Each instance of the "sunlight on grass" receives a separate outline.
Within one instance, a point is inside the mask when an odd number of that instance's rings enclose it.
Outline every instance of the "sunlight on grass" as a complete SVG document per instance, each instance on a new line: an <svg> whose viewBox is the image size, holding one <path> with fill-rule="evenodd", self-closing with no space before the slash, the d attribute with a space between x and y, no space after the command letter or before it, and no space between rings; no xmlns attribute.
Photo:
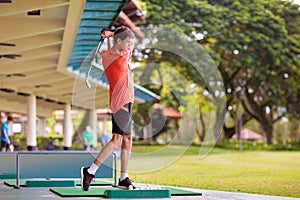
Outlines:
<svg viewBox="0 0 300 200"><path fill-rule="evenodd" d="M252 193L283 196L300 197L300 152L276 151L246 151L242 152L230 150L215 149L204 159L200 160L198 155L199 151L199 147L192 147L189 148L185 154L172 164L166 168L149 173L143 173L132 175L136 176L135 181L140 182L195 188L217 190ZM159 147L146 146L144 147L135 147L135 151L146 152L156 151ZM164 155L160 155L160 159L164 159ZM132 162L135 162L133 157Z"/></svg>

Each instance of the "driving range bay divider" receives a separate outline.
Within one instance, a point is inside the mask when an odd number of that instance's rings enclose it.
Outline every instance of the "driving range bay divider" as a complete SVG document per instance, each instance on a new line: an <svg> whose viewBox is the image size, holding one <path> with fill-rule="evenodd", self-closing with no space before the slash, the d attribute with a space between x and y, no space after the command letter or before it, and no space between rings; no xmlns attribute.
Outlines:
<svg viewBox="0 0 300 200"><path fill-rule="evenodd" d="M29 152L17 152L15 155L16 183L15 188L20 188L20 179L27 179L42 178L48 180L54 178L62 179L66 178L69 179L73 179L80 178L80 168L84 166L89 166L94 160L99 152L75 151L39 151L33 152L27 151ZM114 153L109 157L105 161L99 168L96 174L95 173L95 178L114 178L114 184L118 183L117 182L117 161L116 154Z"/></svg>
<svg viewBox="0 0 300 200"><path fill-rule="evenodd" d="M0 179L15 179L16 177L16 173L15 175L16 169L16 156L17 152L0 152Z"/></svg>

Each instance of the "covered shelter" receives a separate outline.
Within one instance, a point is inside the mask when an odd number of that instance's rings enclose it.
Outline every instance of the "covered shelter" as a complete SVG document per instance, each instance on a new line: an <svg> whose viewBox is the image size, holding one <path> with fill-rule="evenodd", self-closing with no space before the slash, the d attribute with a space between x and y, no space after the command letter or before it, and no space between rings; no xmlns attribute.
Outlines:
<svg viewBox="0 0 300 200"><path fill-rule="evenodd" d="M253 141L258 140L262 140L263 138L263 136L249 129L245 128L243 130L242 128L241 134L242 138L241 139L245 140L249 140ZM237 133L235 133L232 138L233 139L237 139L239 138Z"/></svg>
<svg viewBox="0 0 300 200"><path fill-rule="evenodd" d="M18 113L27 115L27 149L32 151L37 144L36 138L37 128L36 122L39 121L39 132L46 129L46 118L51 116L54 110L64 110L64 149L70 149L72 142L72 132L71 109L79 108L88 110L91 116L89 123L91 127L96 128L96 109L108 108L108 87L105 77L98 79L99 73L103 72L100 67L93 67L92 74L92 89L88 89L85 85L85 78L89 62L99 40L99 33L103 27L114 27L116 22L121 22L133 29L137 37L143 37L141 31L137 29L131 20L138 17L142 18L140 7L136 0L114 0L110 1L92 0L6 0L0 2L0 24L1 28L0 37L0 111L7 113ZM158 96L136 84L135 89L137 102L156 100ZM130 13L129 17L126 13Z"/></svg>

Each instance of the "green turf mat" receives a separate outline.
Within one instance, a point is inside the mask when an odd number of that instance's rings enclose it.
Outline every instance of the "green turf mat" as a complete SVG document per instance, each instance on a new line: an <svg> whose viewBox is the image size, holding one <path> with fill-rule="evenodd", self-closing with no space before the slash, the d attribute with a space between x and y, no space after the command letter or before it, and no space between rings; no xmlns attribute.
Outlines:
<svg viewBox="0 0 300 200"><path fill-rule="evenodd" d="M164 190L106 190L104 193L104 197L107 198L127 198L125 199L134 198L170 198L171 196L170 190L162 189Z"/></svg>
<svg viewBox="0 0 300 200"><path fill-rule="evenodd" d="M95 180L91 182L91 185L96 186L111 186L112 184L112 183L105 181L99 180ZM80 180L76 180L75 182L77 186L80 186L81 185Z"/></svg>
<svg viewBox="0 0 300 200"><path fill-rule="evenodd" d="M27 180L26 183L26 187L75 187L75 181L73 180Z"/></svg>
<svg viewBox="0 0 300 200"><path fill-rule="evenodd" d="M106 187L91 187L90 186L89 191L82 191L82 189L78 187L74 188L50 188L50 192L51 191L58 195L62 197L104 197L104 192L109 189L112 190L119 190L118 188Z"/></svg>
<svg viewBox="0 0 300 200"><path fill-rule="evenodd" d="M8 186L12 187L16 185L16 180L11 180L9 181L4 181L4 184ZM19 185L24 187L25 185L26 187L26 180L20 180L19 183Z"/></svg>
<svg viewBox="0 0 300 200"><path fill-rule="evenodd" d="M162 189L169 189L171 191L171 195L174 196L201 196L202 194L203 193L197 192L193 192L188 190L173 188L166 187L162 187Z"/></svg>
<svg viewBox="0 0 300 200"><path fill-rule="evenodd" d="M51 191L62 197L104 197L104 193L106 190L110 190L127 191L125 190L121 190L117 188L111 187L91 187L90 186L89 191L82 191L80 187L75 187L77 188L51 188L50 191ZM168 190L171 192L171 196L198 196L202 195L202 193L192 192L187 190L172 188L164 187L163 190ZM136 191L143 191L141 190L133 190Z"/></svg>
<svg viewBox="0 0 300 200"><path fill-rule="evenodd" d="M16 174L0 174L0 179L15 179L16 178Z"/></svg>

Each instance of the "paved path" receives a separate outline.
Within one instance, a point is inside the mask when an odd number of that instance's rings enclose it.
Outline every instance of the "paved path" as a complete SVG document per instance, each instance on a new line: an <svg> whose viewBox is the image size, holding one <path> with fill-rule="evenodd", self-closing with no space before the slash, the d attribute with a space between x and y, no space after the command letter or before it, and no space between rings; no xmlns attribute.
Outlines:
<svg viewBox="0 0 300 200"><path fill-rule="evenodd" d="M100 200L106 198L94 197L63 198L53 193L47 188L27 188L23 187L20 189L16 189L7 186L3 184L3 181L0 181L0 200L57 200L61 200L63 199L68 200L72 199L73 200ZM275 196L258 195L254 194L239 193L229 192L215 191L207 190L193 189L189 189L189 190L198 192L202 192L203 196L177 196L170 198L176 200L210 200L300 200L300 198L281 197ZM186 187L182 189L187 189Z"/></svg>
<svg viewBox="0 0 300 200"><path fill-rule="evenodd" d="M201 198L197 198L200 200L300 200L300 198L283 197L277 196L273 196L261 195L244 193L228 192L219 191L205 190L197 190L199 191L203 192L201 193L203 194ZM192 189L191 189L192 191L194 190Z"/></svg>

